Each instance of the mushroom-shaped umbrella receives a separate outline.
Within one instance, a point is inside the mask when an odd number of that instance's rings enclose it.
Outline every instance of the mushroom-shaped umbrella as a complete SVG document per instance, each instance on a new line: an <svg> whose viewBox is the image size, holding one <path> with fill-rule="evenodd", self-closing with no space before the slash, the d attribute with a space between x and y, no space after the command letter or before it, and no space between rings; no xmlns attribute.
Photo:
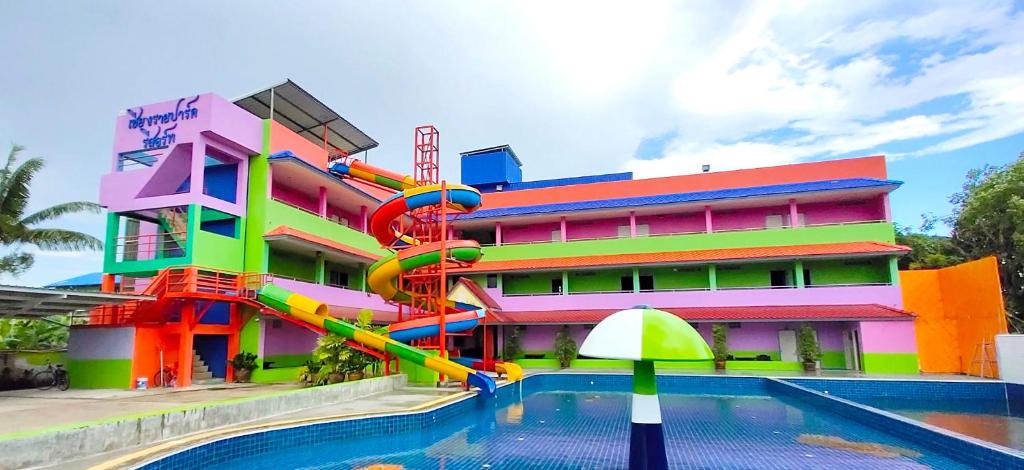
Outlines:
<svg viewBox="0 0 1024 470"><path fill-rule="evenodd" d="M664 443L660 406L657 395L654 361L708 361L713 359L712 351L697 331L685 321L670 313L644 306L638 306L631 309L617 312L609 316L596 325L583 343L579 351L581 355L600 358L634 360L634 370L631 418L630 469L668 469Z"/></svg>

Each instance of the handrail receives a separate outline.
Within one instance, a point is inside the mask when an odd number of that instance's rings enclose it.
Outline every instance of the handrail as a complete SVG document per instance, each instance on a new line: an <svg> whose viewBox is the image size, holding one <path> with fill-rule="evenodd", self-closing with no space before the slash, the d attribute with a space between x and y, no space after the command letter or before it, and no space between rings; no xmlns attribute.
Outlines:
<svg viewBox="0 0 1024 470"><path fill-rule="evenodd" d="M710 233L705 230L700 230L673 232L651 233L634 237L628 235L622 236L589 237L585 238L571 238L567 236L566 241L556 240L538 240L530 241L502 242L501 246L495 243L481 244L482 247L506 246L572 242L581 241L588 241L618 239L645 238L654 237L716 233L748 232L752 231L769 230L781 230L811 228L879 223L890 221L883 219L876 219L874 220L868 220L841 222L837 222L814 224L805 224L795 227L791 226L773 227L753 227L719 230L714 228Z"/></svg>
<svg viewBox="0 0 1024 470"><path fill-rule="evenodd" d="M602 294L624 294L647 293L678 292L711 292L710 286L706 288L657 289L652 290L648 289L640 290L635 292L631 290L625 291L620 290L612 291L582 291L563 293L550 293L546 292L530 293L500 293L502 297L558 296L569 295ZM799 289L799 286L748 286L726 287L717 287L714 291L760 290L782 290ZM864 284L825 284L805 285L806 288L850 287L876 287L891 286L894 284L888 283L866 283Z"/></svg>
<svg viewBox="0 0 1024 470"><path fill-rule="evenodd" d="M317 212L297 205L276 197L271 196L271 200L275 201L295 209L299 210L323 220L325 220L350 229L358 231L363 234L363 232L354 228L348 223L343 223L339 220L334 220L326 216L322 216ZM346 217L346 222L349 220Z"/></svg>

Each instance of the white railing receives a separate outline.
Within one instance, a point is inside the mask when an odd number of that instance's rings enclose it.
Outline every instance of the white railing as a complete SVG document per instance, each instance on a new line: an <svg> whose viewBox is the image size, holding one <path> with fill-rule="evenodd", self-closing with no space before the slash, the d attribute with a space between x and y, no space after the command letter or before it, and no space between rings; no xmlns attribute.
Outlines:
<svg viewBox="0 0 1024 470"><path fill-rule="evenodd" d="M297 209L320 219L325 220L344 227L363 233L362 231L351 226L347 223L342 223L342 221L330 219L329 217L321 216L318 212L298 205L282 199L272 196L271 199L272 200L295 209Z"/></svg>
<svg viewBox="0 0 1024 470"><path fill-rule="evenodd" d="M661 289L631 291L629 290L595 291L577 291L565 293L552 293L548 292L526 293L501 293L503 297L559 296L565 295L612 294L649 293L680 292L709 292L713 290L709 287L699 288ZM717 287L714 291L770 290L785 290L800 289L800 287L794 285L792 286L745 286ZM863 284L818 284L804 286L808 288L863 287L872 287L891 286L894 284L888 283L865 283Z"/></svg>

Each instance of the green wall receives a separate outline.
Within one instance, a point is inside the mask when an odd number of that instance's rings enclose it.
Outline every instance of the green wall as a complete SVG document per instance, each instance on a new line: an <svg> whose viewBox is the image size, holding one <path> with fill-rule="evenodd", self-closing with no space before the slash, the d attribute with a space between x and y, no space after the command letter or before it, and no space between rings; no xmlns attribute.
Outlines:
<svg viewBox="0 0 1024 470"><path fill-rule="evenodd" d="M792 274L794 266L792 263L760 263L758 264L728 265L719 265L717 268L717 283L719 288L742 287L763 287L770 286L770 271L775 270L785 270L789 272L790 285L795 285L792 278Z"/></svg>
<svg viewBox="0 0 1024 470"><path fill-rule="evenodd" d="M678 272L675 268L667 268L641 269L640 274L652 274L654 277L654 283L655 289L704 289L709 288L709 283L708 270L707 266L682 266Z"/></svg>
<svg viewBox="0 0 1024 470"><path fill-rule="evenodd" d="M99 359L95 360L68 360L67 368L72 388L91 389L103 389L107 388L126 389L131 387L132 383L131 371L132 367L132 359Z"/></svg>
<svg viewBox="0 0 1024 470"><path fill-rule="evenodd" d="M811 280L813 285L844 284L887 283L889 275L888 257L880 257L879 258L838 260L804 261L804 268L811 271Z"/></svg>
<svg viewBox="0 0 1024 470"><path fill-rule="evenodd" d="M381 247L374 237L359 231L309 213L274 200L266 200L266 206L264 228L265 232L270 231L280 226L285 226L380 256L390 253Z"/></svg>
<svg viewBox="0 0 1024 470"><path fill-rule="evenodd" d="M274 274L294 278L311 282L315 282L316 270L316 260L312 257L305 257L299 254L291 252L284 252L270 249L268 260L268 272Z"/></svg>
<svg viewBox="0 0 1024 470"><path fill-rule="evenodd" d="M864 372L870 374L917 374L920 372L917 354L911 353L868 353L866 352L862 354Z"/></svg>
<svg viewBox="0 0 1024 470"><path fill-rule="evenodd" d="M843 351L822 351L822 355L820 359L821 367L824 369L846 369L845 352Z"/></svg>
<svg viewBox="0 0 1024 470"><path fill-rule="evenodd" d="M621 277L632 277L632 270L628 269L614 269L612 270L570 272L568 276L569 292L616 292L621 290Z"/></svg>
<svg viewBox="0 0 1024 470"><path fill-rule="evenodd" d="M267 119L263 121L263 146L260 154L250 157L248 170L247 205L246 220L244 226L243 236L245 247L244 271L262 273L267 271L266 244L263 238L266 219L266 208L269 198L268 189L269 165L268 158L270 151L270 132L271 120Z"/></svg>
<svg viewBox="0 0 1024 470"><path fill-rule="evenodd" d="M522 259L556 258L576 256L643 253L731 248L867 241L894 242L894 230L892 224L883 222L834 226L805 227L794 229L776 229L660 236L614 239L508 245L484 248L486 261L500 261Z"/></svg>
<svg viewBox="0 0 1024 470"><path fill-rule="evenodd" d="M503 277L503 294L524 294L551 293L551 280L556 279L561 279L561 272L537 272L529 274L505 274Z"/></svg>

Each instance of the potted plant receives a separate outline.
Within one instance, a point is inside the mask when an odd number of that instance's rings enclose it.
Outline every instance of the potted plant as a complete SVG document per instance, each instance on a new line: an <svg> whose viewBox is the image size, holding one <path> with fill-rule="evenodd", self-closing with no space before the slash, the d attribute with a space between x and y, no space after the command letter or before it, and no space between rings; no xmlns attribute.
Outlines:
<svg viewBox="0 0 1024 470"><path fill-rule="evenodd" d="M346 343L347 340L341 336L328 334L330 335L321 336L318 340L318 344L314 352L315 359L319 360L321 364L318 373L318 378L321 383L325 382L331 384L342 382L344 380L344 376L351 351L349 346Z"/></svg>
<svg viewBox="0 0 1024 470"><path fill-rule="evenodd" d="M713 341L712 350L714 357L715 370L722 370L726 369L726 363L728 355L728 346L727 342L728 332L728 325L724 324L714 324L712 327L712 333Z"/></svg>
<svg viewBox="0 0 1024 470"><path fill-rule="evenodd" d="M797 352L803 364L804 371L809 372L814 372L817 368L817 362L821 356L821 350L812 327L805 323L800 328L797 334Z"/></svg>
<svg viewBox="0 0 1024 470"><path fill-rule="evenodd" d="M320 385L318 374L322 364L312 360L307 360L300 370L298 382L304 386L311 386Z"/></svg>
<svg viewBox="0 0 1024 470"><path fill-rule="evenodd" d="M250 381L252 372L257 366L256 362L257 356L250 352L239 352L231 359L230 364L232 366L234 373L234 381L240 383L247 383Z"/></svg>
<svg viewBox="0 0 1024 470"><path fill-rule="evenodd" d="M516 359L522 353L520 334L520 329L518 326L514 326L509 334L505 336L502 356L504 360L510 362Z"/></svg>
<svg viewBox="0 0 1024 470"><path fill-rule="evenodd" d="M364 375L365 368L371 364L373 358L360 351L356 350L352 350L346 359L345 366L348 381L360 380L364 378L365 374Z"/></svg>
<svg viewBox="0 0 1024 470"><path fill-rule="evenodd" d="M554 347L554 353L558 361L561 368L568 368L573 360L577 357L577 345L570 333L568 325L563 325L562 329L556 335Z"/></svg>

